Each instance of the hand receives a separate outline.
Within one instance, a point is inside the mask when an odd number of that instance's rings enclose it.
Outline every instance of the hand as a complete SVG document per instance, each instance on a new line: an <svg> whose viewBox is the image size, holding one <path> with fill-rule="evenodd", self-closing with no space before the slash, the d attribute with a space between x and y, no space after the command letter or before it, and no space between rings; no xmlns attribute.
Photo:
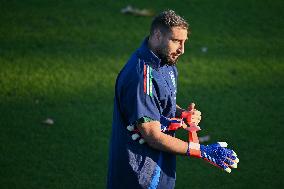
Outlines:
<svg viewBox="0 0 284 189"><path fill-rule="evenodd" d="M188 127L193 126L198 126L201 120L201 112L195 109L195 104L193 103L192 102L189 106L188 111L183 111L181 115L181 117L187 125Z"/></svg>
<svg viewBox="0 0 284 189"><path fill-rule="evenodd" d="M234 151L227 148L227 143L225 142L217 142L219 143L203 146L205 145L200 145L196 143L189 143L189 147L188 154L190 156L194 156L200 158L201 158L218 167L224 170L229 173L231 172L231 168L237 168L237 164L239 161L238 157L237 159L237 155ZM195 152L199 150L199 154ZM193 153L190 152L192 151Z"/></svg>

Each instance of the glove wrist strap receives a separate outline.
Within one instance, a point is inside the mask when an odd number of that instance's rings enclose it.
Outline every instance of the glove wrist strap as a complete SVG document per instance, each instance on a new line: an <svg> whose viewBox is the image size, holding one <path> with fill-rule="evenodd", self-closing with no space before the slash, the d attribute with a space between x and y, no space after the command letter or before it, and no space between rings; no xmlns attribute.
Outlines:
<svg viewBox="0 0 284 189"><path fill-rule="evenodd" d="M199 158L201 158L200 144L199 143L189 142L188 145L187 153L186 154L187 156L191 156Z"/></svg>
<svg viewBox="0 0 284 189"><path fill-rule="evenodd" d="M169 125L167 130L169 131L173 130L177 130L182 127L182 122L181 121L173 120L172 120Z"/></svg>
<svg viewBox="0 0 284 189"><path fill-rule="evenodd" d="M191 112L184 110L186 111L182 111L180 119L181 118L191 119Z"/></svg>

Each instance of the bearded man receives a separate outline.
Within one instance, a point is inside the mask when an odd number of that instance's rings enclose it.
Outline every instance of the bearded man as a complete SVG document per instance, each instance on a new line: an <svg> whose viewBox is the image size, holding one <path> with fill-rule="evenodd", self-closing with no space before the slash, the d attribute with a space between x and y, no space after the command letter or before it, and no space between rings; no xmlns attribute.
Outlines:
<svg viewBox="0 0 284 189"><path fill-rule="evenodd" d="M190 111L181 109L176 103L178 72L176 66L178 59L184 52L185 43L188 38L189 30L189 26L185 19L178 15L172 10L167 10L156 16L152 22L149 36L145 38L140 48L136 50L121 71L116 79L112 133L110 143L110 147L107 188L111 189L118 188L128 188L132 189L149 188L171 189L175 187L176 173L176 155L192 156L193 149L201 151L200 145L183 141L175 137L175 129L167 129L171 124L172 118L187 118L189 124L198 125L201 119L201 114L192 104ZM136 138L127 128L131 125L135 125ZM227 166L232 164L232 162L228 162ZM140 138L139 142L135 139ZM226 165L222 168L227 169Z"/></svg>

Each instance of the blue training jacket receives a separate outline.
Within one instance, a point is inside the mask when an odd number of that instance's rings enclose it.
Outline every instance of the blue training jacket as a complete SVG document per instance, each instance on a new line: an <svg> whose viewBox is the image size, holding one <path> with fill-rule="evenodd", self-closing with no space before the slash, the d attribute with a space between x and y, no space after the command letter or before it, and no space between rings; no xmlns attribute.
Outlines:
<svg viewBox="0 0 284 189"><path fill-rule="evenodd" d="M176 107L177 79L178 74L176 67L163 64L159 58L148 48L148 38L146 38L139 49L134 53L119 74L116 81L113 118L112 131L110 146L107 185L108 189L126 188L133 189L169 189L174 188L176 176L176 159L175 155L153 149L147 143L142 145L137 142L132 140L130 132L126 129L127 125L135 123L139 119L143 117L148 117L154 120L160 120L161 115L170 118L175 117ZM172 131L166 134L175 135Z"/></svg>

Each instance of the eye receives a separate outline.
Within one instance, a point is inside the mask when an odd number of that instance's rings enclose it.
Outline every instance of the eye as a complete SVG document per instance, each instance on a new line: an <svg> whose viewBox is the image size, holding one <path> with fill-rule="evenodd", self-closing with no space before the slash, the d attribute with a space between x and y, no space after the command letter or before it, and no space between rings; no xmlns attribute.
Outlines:
<svg viewBox="0 0 284 189"><path fill-rule="evenodd" d="M178 43L181 42L177 39L173 39L171 40L175 43Z"/></svg>

